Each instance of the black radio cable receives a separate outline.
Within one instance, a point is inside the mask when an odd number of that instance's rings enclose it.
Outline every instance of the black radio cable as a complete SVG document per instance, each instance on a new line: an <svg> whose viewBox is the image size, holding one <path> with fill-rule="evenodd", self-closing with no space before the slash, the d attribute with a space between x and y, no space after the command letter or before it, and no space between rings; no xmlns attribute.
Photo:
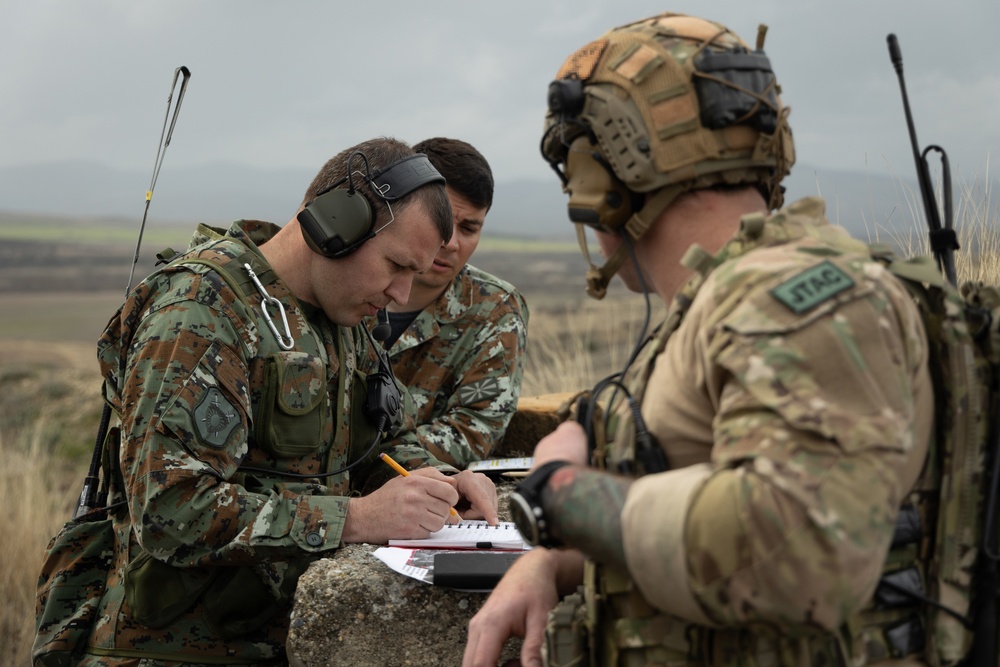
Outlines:
<svg viewBox="0 0 1000 667"><path fill-rule="evenodd" d="M651 340L647 335L651 318L652 308L648 288L637 259L632 241L626 232L622 230L621 237L627 248L636 273L645 302L645 317L637 339L626 362L621 370L608 376L596 383L591 391L591 399L578 406L577 418L586 431L589 451L593 452L595 436L593 429L594 413L594 406L600 394L610 387L614 387L614 391L607 405L613 405L618 391L623 393L633 419L635 429L636 451L636 458L647 473L667 471L669 464L665 454L648 431L637 402L624 384L626 374L642 350ZM622 461L621 470L623 474L634 474L629 461ZM610 410L604 416L604 432L609 427Z"/></svg>

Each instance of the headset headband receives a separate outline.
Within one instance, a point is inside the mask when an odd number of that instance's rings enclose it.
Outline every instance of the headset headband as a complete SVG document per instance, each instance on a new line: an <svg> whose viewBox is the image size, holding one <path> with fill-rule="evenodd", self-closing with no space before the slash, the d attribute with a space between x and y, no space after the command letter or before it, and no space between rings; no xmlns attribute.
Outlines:
<svg viewBox="0 0 1000 667"><path fill-rule="evenodd" d="M446 182L444 178L433 165L424 153L418 153L398 160L390 165L382 173L377 169L370 182L377 195L390 202L400 199L423 185L433 182Z"/></svg>

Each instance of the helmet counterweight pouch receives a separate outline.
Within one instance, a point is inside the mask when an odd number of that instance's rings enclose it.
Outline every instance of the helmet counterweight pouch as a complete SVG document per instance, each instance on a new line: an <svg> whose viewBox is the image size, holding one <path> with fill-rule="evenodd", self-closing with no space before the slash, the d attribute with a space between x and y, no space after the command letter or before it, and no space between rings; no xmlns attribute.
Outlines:
<svg viewBox="0 0 1000 667"><path fill-rule="evenodd" d="M693 80L701 107L700 120L706 128L718 129L739 123L747 123L762 133L773 134L777 128L779 103L777 99L775 78L768 59L762 51L752 52L738 49L727 53L704 52L696 58L696 71L710 76L696 76ZM761 99L766 100L767 104L762 103Z"/></svg>

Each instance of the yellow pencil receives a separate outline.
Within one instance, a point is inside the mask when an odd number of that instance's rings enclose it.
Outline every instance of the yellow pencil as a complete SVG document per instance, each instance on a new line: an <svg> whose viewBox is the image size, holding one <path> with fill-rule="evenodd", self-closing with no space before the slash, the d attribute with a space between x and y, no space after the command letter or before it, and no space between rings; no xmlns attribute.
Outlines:
<svg viewBox="0 0 1000 667"><path fill-rule="evenodd" d="M379 455L381 459L396 471L399 475L406 477L410 476L410 473L387 454L383 452ZM460 519L461 518L453 507L450 510L450 514L455 517Z"/></svg>

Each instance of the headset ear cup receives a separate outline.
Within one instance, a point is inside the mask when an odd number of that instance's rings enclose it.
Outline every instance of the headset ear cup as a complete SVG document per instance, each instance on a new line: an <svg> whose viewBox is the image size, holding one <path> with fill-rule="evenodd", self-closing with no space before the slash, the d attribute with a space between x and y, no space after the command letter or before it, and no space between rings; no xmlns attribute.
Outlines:
<svg viewBox="0 0 1000 667"><path fill-rule="evenodd" d="M617 230L623 228L632 215L635 209L635 193L631 192L620 179L608 170L609 180L609 185L605 193L602 207L600 211L601 225L606 228Z"/></svg>
<svg viewBox="0 0 1000 667"><path fill-rule="evenodd" d="M624 225L633 214L634 195L598 156L596 149L585 135L574 141L567 155L566 168L567 183L565 189L569 196L568 211L570 219L576 223L582 223L605 231L614 232Z"/></svg>
<svg viewBox="0 0 1000 667"><path fill-rule="evenodd" d="M346 189L334 189L319 196L303 208L297 216L306 243L314 251L327 257L341 257L351 253L373 236L372 231L374 225L372 206L365 196L358 190L351 192Z"/></svg>

